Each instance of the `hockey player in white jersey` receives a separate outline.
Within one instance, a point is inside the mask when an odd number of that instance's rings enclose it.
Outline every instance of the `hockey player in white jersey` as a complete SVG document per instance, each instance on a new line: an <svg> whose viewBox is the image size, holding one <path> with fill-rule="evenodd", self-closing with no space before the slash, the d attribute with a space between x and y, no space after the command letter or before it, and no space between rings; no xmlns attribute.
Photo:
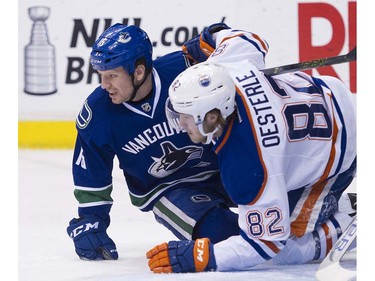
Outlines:
<svg viewBox="0 0 375 281"><path fill-rule="evenodd" d="M342 194L352 181L356 170L356 116L349 90L339 79L327 76L313 77L301 72L280 75L272 77L263 74L260 69L264 68L264 53L267 46L260 41L250 45L240 30L223 30L214 35L218 45L207 61L198 64L185 71L176 78L169 89L169 99L166 104L166 113L171 124L187 131L192 141L196 143L214 143L213 149L218 156L222 179L227 192L239 207L239 217L240 233L214 245L206 238L189 241L170 241L156 246L146 253L150 269L155 273L246 270L270 260L278 264L289 264L302 263L323 259L352 219L349 215L338 211L338 202Z"/></svg>

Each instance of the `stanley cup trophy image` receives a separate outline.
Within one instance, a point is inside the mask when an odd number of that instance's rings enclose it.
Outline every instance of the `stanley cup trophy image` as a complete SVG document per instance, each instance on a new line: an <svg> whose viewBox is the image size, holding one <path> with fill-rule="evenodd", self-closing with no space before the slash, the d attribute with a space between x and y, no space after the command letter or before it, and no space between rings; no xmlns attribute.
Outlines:
<svg viewBox="0 0 375 281"><path fill-rule="evenodd" d="M49 16L51 10L47 7L41 6L36 6L28 8L28 13L33 22L30 39L30 43L25 48L25 85L24 92L28 94L37 95L49 95L57 92L56 83L55 60L55 51L54 46L49 43L46 23L45 22Z"/></svg>

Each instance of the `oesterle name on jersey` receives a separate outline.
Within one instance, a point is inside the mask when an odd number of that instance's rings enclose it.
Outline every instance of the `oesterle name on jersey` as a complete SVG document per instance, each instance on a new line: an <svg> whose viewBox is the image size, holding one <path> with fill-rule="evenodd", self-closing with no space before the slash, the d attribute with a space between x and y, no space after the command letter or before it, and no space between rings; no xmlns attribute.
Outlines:
<svg viewBox="0 0 375 281"><path fill-rule="evenodd" d="M173 135L177 133L178 134L183 131L177 131L170 126L167 122L163 122L155 125L152 127L145 130L137 136L131 141L125 144L121 149L129 153L136 154L152 144L159 140Z"/></svg>
<svg viewBox="0 0 375 281"><path fill-rule="evenodd" d="M264 90L262 85L259 81L254 72L250 69L249 73L241 76L236 76L235 80L236 79L241 89L241 92L246 94L247 99L250 105L257 117L256 119L258 131L263 147L271 147L276 146L280 144L280 140L279 131L276 121L276 117L272 112L272 107Z"/></svg>

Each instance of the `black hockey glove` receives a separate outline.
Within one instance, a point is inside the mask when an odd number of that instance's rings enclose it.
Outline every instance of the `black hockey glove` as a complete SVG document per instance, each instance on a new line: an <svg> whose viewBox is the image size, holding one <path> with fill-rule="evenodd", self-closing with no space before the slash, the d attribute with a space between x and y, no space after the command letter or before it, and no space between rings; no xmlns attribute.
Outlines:
<svg viewBox="0 0 375 281"><path fill-rule="evenodd" d="M73 239L75 247L75 251L80 258L84 260L118 260L118 255L115 243L113 241L106 233L107 226L103 220L93 215L88 215L83 218L75 219L77 218L72 219L69 224L67 228L67 232L69 236Z"/></svg>

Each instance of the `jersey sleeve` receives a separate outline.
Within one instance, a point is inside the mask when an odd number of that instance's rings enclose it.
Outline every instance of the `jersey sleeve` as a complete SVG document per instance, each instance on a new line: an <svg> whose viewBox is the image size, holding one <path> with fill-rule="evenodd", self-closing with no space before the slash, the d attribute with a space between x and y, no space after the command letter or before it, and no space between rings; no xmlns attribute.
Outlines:
<svg viewBox="0 0 375 281"><path fill-rule="evenodd" d="M245 60L249 60L259 69L265 68L265 62L266 56L268 52L269 47L267 42L259 36L257 34L240 30L226 29L215 33L212 35L216 43L216 47L214 52L210 56L208 59L209 61L221 63L232 63Z"/></svg>
<svg viewBox="0 0 375 281"><path fill-rule="evenodd" d="M247 205L239 205L239 215L240 235L232 237L226 240L214 245L214 251L215 257L219 271L234 271L247 269L253 267L269 260L276 256L284 247L285 241L290 237L290 228L288 199L284 180L282 176L276 176L270 179L265 189L261 191L257 200Z"/></svg>
<svg viewBox="0 0 375 281"><path fill-rule="evenodd" d="M77 119L77 137L74 150L72 165L72 169L74 185L74 195L78 202L78 212L81 217L87 214L93 214L105 219L109 224L109 214L113 201L111 196L112 190L112 176L114 153L109 144L108 136L110 136L108 124L100 118L100 111L97 115L92 108L93 106L88 99L85 103ZM91 114L90 119L86 118Z"/></svg>

